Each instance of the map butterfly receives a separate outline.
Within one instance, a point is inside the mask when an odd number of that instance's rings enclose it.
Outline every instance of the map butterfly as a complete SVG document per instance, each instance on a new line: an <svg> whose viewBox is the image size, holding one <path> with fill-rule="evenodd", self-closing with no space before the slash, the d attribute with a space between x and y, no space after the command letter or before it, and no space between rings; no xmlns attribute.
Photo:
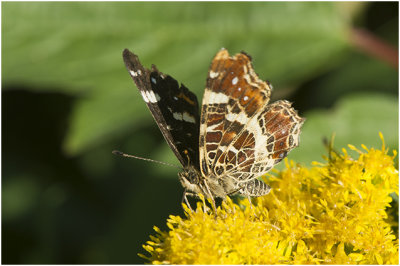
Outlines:
<svg viewBox="0 0 400 266"><path fill-rule="evenodd" d="M196 195L200 193L211 199L215 208L214 199L234 194L240 194L247 197L264 195L270 192L270 186L256 178L267 172L276 164L286 157L289 151L298 146L301 127L304 121L291 106L290 102L282 100L269 104L272 87L268 82L262 81L254 71L250 56L243 52L231 57L226 49L221 49L213 59L209 70L200 115L197 97L182 84L180 86L174 78L159 71L154 64L149 70L141 64L137 55L126 49L122 52L126 67L152 114L165 139L183 167L183 171L178 174L179 179L185 190L184 197L188 194Z"/></svg>

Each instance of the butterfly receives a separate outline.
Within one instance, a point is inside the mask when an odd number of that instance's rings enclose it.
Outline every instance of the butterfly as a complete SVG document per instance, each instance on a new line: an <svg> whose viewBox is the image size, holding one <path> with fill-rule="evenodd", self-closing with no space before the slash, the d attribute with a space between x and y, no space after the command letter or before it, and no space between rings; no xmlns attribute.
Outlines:
<svg viewBox="0 0 400 266"><path fill-rule="evenodd" d="M262 81L254 71L250 56L243 52L230 56L226 49L221 49L212 60L208 74L200 114L197 97L182 84L178 83L174 78L159 71L154 64L149 70L141 64L137 55L126 49L122 53L125 65L168 144L181 164L183 169L178 175L184 190L184 198L187 204L186 195L196 195L201 194L211 199L215 208L215 198L225 198L229 195L238 194L249 197L255 197L267 194L271 188L265 183L257 178L266 173L276 164L286 157L289 151L299 145L300 131L305 119L300 117L288 101L282 100L269 104L272 88L268 81Z"/></svg>

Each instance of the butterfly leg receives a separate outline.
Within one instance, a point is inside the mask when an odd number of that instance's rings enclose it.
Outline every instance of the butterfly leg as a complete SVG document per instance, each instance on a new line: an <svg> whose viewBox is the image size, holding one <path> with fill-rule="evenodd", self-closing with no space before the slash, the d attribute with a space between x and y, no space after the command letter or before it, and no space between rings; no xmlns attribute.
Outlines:
<svg viewBox="0 0 400 266"><path fill-rule="evenodd" d="M184 202L193 213L193 209L192 209L190 204L187 198L187 195L191 196L195 196L195 194L188 192L185 188L182 199L182 205Z"/></svg>
<svg viewBox="0 0 400 266"><path fill-rule="evenodd" d="M252 204L251 197L249 196L247 196L248 202L249 200L250 208L251 209L253 209Z"/></svg>
<svg viewBox="0 0 400 266"><path fill-rule="evenodd" d="M206 190L206 191L208 195L206 196L210 198L212 202L212 206L215 214L216 216L216 206L214 198L211 192L207 183L205 181L204 183Z"/></svg>

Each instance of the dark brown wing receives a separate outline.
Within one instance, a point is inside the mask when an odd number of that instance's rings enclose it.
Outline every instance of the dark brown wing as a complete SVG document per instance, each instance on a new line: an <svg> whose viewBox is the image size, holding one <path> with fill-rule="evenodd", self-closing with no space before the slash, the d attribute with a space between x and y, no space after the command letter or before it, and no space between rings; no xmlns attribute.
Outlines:
<svg viewBox="0 0 400 266"><path fill-rule="evenodd" d="M199 168L199 154L198 150L199 134L199 110L197 97L183 85L179 86L178 82L173 78L158 71L154 64L150 70L144 67L140 62L137 55L126 49L123 52L123 58L126 66L131 76L153 116L165 139L183 166L193 165Z"/></svg>

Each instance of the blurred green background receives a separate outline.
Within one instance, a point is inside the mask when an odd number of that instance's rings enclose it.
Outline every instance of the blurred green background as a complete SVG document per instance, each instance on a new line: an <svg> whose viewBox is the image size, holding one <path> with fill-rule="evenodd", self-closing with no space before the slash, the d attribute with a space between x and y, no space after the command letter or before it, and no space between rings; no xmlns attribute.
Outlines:
<svg viewBox="0 0 400 266"><path fill-rule="evenodd" d="M2 2L2 263L44 264L101 263L144 263L137 253L145 253L141 246L153 232L153 224L165 229L165 221L169 214L183 214L180 205L183 190L178 180L176 169L141 161L113 156L110 151L117 149L136 155L168 162L179 163L169 149L123 64L122 49L128 48L138 54L144 65L156 64L160 70L174 77L196 93L201 100L210 60L222 46L233 54L244 50L252 56L255 69L262 79L268 79L274 86L272 100L288 99L306 120L301 136L300 147L290 153L289 158L308 166L312 160L322 161L322 155L327 154L321 140L336 132L335 147L339 149L349 144L381 148L378 132L382 131L390 148L398 150L398 3L346 2L200 3L169 2L157 3L127 3L52 2L34 3Z"/></svg>

